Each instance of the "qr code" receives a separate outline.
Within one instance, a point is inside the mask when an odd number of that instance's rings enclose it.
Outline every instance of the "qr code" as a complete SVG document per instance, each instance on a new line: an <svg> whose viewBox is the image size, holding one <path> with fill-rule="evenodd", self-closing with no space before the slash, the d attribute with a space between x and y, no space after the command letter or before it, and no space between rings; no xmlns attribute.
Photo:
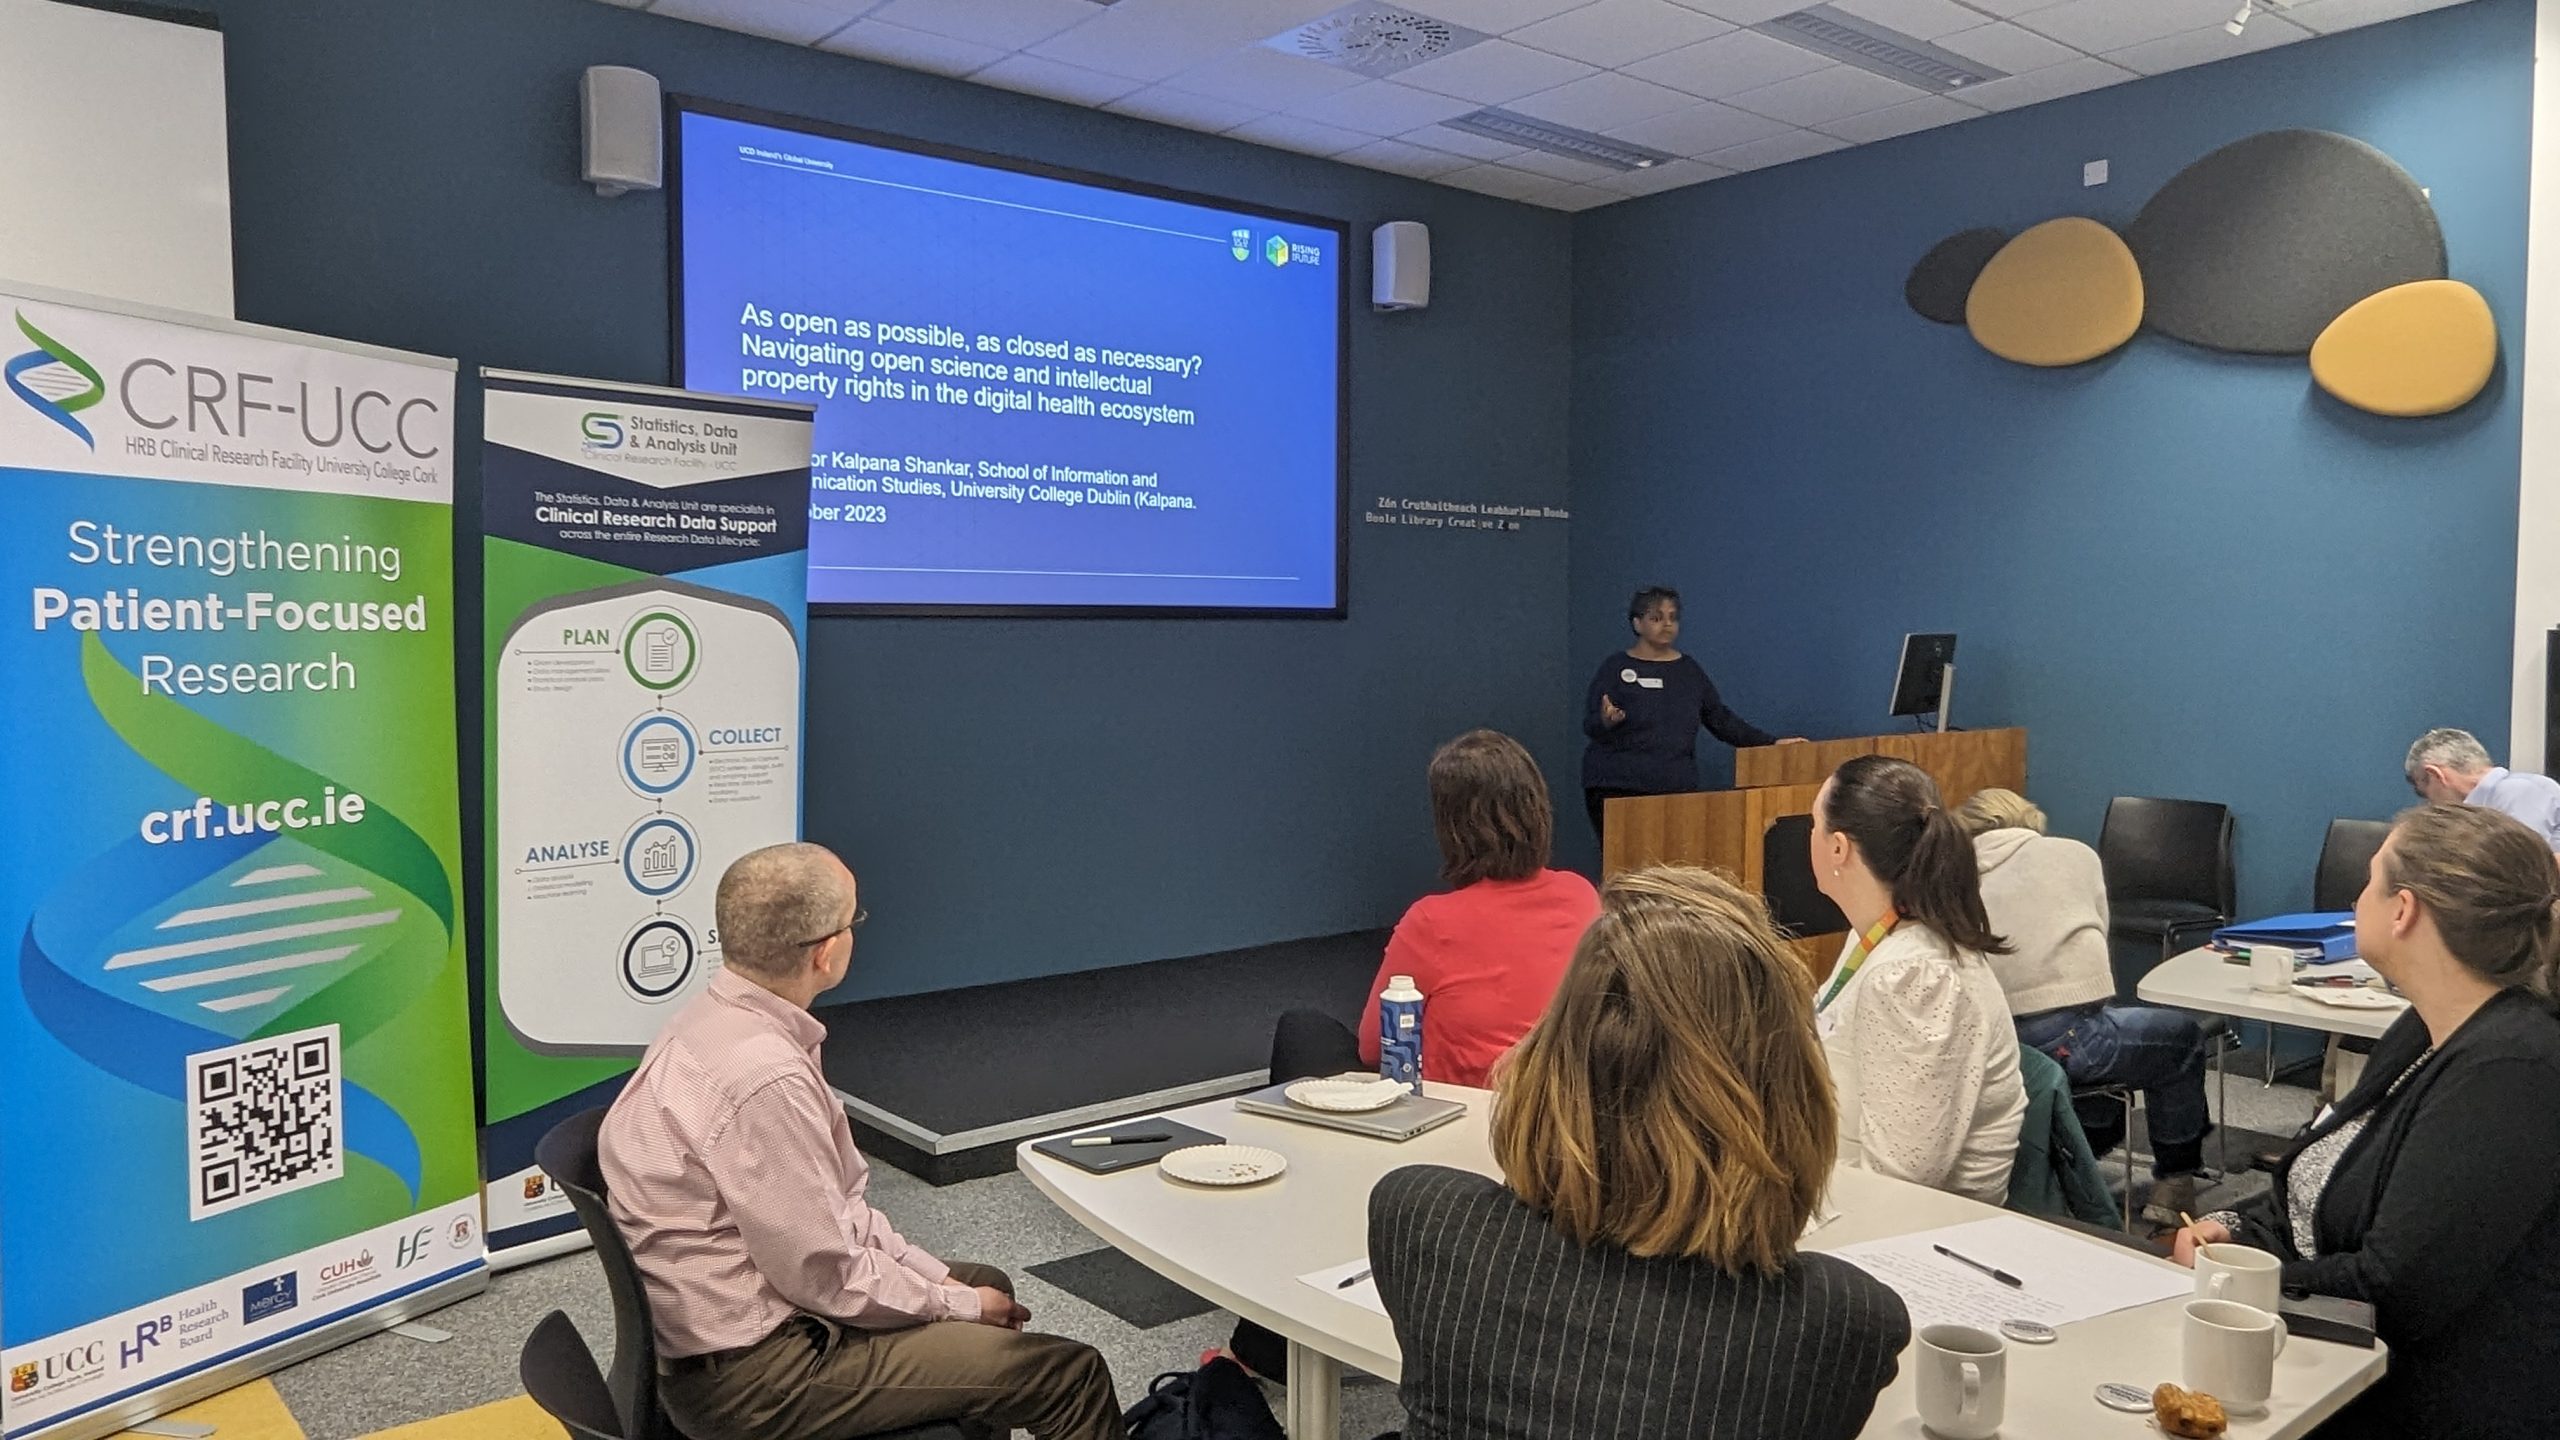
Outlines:
<svg viewBox="0 0 2560 1440"><path fill-rule="evenodd" d="M341 1177L344 1169L339 1027L333 1024L192 1055L187 1058L189 1140L190 1220L199 1220Z"/></svg>

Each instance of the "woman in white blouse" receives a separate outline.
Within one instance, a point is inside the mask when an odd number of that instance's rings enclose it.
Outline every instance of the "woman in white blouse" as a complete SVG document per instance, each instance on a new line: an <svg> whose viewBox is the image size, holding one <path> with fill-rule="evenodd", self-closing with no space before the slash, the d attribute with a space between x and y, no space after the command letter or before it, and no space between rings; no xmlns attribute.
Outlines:
<svg viewBox="0 0 2560 1440"><path fill-rule="evenodd" d="M1817 994L1818 1020L1839 1100L1841 1158L1867 1169L1996 1205L2004 1203L2027 1103L2006 998L1985 956L2008 951L2007 943L1988 929L1972 842L1943 806L1934 781L1907 761L1870 755L1843 764L1824 785L1814 807L1810 854L1817 884L1849 919L1853 938Z"/></svg>

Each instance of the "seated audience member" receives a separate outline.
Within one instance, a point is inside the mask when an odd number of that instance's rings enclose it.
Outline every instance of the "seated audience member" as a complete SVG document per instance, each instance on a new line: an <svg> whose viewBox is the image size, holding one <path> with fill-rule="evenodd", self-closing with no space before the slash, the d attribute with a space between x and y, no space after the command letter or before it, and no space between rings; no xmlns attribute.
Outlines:
<svg viewBox="0 0 2560 1440"><path fill-rule="evenodd" d="M2404 773L2416 795L2430 804L2466 804L2486 807L2511 815L2543 838L2547 848L2560 852L2560 783L2544 775L2516 772L2494 765L2484 746L2467 731L2441 727L2430 731L2413 743L2404 761Z"/></svg>
<svg viewBox="0 0 2560 1440"><path fill-rule="evenodd" d="M1994 788L1978 792L1955 811L1958 824L1973 838L1984 908L1991 928L2008 941L2008 953L1990 952L1989 963L2004 992L2020 1040L2059 1062L2072 1085L2130 1085L2144 1090L2155 1180L2146 1216L2174 1227L2193 1206L2204 1139L2211 1129L2204 1078L2206 1056L2201 1031L2191 1015L2163 1008L2117 1005L2109 956L2107 895L2098 856L2088 845L2047 834L2045 813L2014 791Z"/></svg>
<svg viewBox="0 0 2560 1440"><path fill-rule="evenodd" d="M1905 1306L1889 1288L1846 1262L1797 1249L1832 1172L1836 1117L1799 964L1774 931L1759 900L1705 871L1664 867L1618 875L1545 1015L1505 1062L1490 1125L1503 1181L1431 1165L1394 1170L1370 1194L1370 1259L1402 1350L1406 1440L1501 1436L1709 1440L1845 1440L1859 1434L1911 1334Z"/></svg>
<svg viewBox="0 0 2560 1440"><path fill-rule="evenodd" d="M1534 1025L1600 904L1592 885L1578 873L1550 868L1553 816L1548 788L1533 759L1518 742L1492 730L1475 730L1443 744L1428 765L1428 791L1446 891L1415 901L1394 928L1356 1035L1320 1012L1297 1011L1283 1017L1275 1039L1271 1077L1276 1081L1375 1067L1379 1058L1378 995L1393 975L1410 976L1425 999L1423 1070L1429 1080L1483 1087L1496 1061Z"/></svg>
<svg viewBox="0 0 2560 1440"><path fill-rule="evenodd" d="M2552 1376L2560 1371L2560 1025L2553 1008L2555 955L2560 953L2560 890L2544 839L2504 813L2436 805L2404 813L2374 860L2355 912L2362 955L2412 1002L2377 1043L2359 1084L2291 1145L2269 1191L2237 1212L2217 1212L2177 1236L2176 1257L2192 1264L2194 1245L2234 1239L2282 1257L2284 1285L2370 1303L2391 1362L2381 1382L2320 1435L2517 1440L2555 1434Z"/></svg>
<svg viewBox="0 0 2560 1440"><path fill-rule="evenodd" d="M807 1008L847 974L860 920L855 879L838 858L815 844L783 844L742 855L721 878L715 900L726 965L670 1019L604 1121L599 1150L613 1218L636 1258L656 1330L664 1404L680 1430L695 1440L831 1440L945 1420L994 1436L1014 1427L1061 1440L1123 1440L1125 1430L1104 1359L1084 1343L1024 1332L1028 1317L1001 1271L946 1263L905 1239L866 1199L869 1170L816 1058L825 1032Z"/></svg>
<svg viewBox="0 0 2560 1440"><path fill-rule="evenodd" d="M1825 782L1814 808L1809 850L1817 884L1847 917L1853 932L1840 960L1817 993L1818 1021L1839 1098L1841 1156L1851 1164L1995 1205L2004 1204L2027 1104L2008 1005L1986 956L2009 951L1986 918L1973 849L1926 773L1905 760L1863 755L1844 764Z"/></svg>

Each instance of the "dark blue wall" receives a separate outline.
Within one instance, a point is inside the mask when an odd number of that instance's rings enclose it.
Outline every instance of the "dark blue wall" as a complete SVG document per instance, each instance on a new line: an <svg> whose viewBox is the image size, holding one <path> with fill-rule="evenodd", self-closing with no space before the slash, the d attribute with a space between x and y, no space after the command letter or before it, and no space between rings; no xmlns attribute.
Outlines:
<svg viewBox="0 0 2560 1440"><path fill-rule="evenodd" d="M1575 676L1623 637L1619 610L1632 586L1661 578L1685 590L1692 647L1743 713L1770 728L1821 735L1880 731L1900 633L1961 631L1958 724L2028 726L2033 790L2063 830L2093 840L2110 794L2220 799L2237 812L2243 910L2306 905L2321 831L2331 814L2386 816L2410 799L2397 770L2406 744L2430 724L2466 725L2498 748L2507 730L2533 15L2532 0L2479 2L1585 214L1576 226L1573 599ZM2316 397L2303 364L2218 356L2146 334L2114 358L2058 374L2013 367L1904 307L1902 278L1934 240L1971 225L2026 226L2070 212L2122 223L2177 170L2221 144L2269 128L2335 129L2378 145L2434 190L2456 276L2480 288L2498 316L2506 362L2488 394L2458 416L2423 423L2366 418ZM2113 183L2083 190L2081 162L2104 157Z"/></svg>
<svg viewBox="0 0 2560 1440"><path fill-rule="evenodd" d="M1434 306L1417 316L1350 315L1352 495L1419 495L1560 506L1565 503L1570 333L1570 217L1404 179L574 0L209 0L228 34L238 308L241 318L508 367L663 383L669 379L665 205L660 195L601 200L578 181L577 75L589 63L634 64L679 91L1341 218L1353 224L1357 292L1366 296L1366 231L1386 218L1430 222L1438 264ZM1435 862L1420 780L1433 745L1475 723L1512 730L1564 776L1574 757L1555 697L1564 688L1565 540L1561 525L1470 546L1354 520L1350 619L1343 623L816 620L810 650L806 829L855 865L872 915L846 999L1077 970L1384 924L1431 881ZM462 534L476 535L476 467L464 464ZM467 716L478 715L476 655L466 657ZM477 797L476 743L466 741L465 796Z"/></svg>

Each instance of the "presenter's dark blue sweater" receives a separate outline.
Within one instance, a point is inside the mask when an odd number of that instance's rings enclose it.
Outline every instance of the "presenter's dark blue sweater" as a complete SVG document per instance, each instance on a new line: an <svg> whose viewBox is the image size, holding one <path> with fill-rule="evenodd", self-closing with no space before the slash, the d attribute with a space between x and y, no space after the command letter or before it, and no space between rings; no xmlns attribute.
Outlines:
<svg viewBox="0 0 2560 1440"><path fill-rule="evenodd" d="M1620 651L1600 664L1586 695L1582 728L1591 740L1583 759L1583 787L1651 794L1685 793L1698 788L1694 738L1701 724L1727 744L1739 747L1773 744L1777 737L1743 720L1723 702L1713 682L1694 660L1686 655L1669 662L1643 660ZM1604 721L1600 701L1605 694L1626 714L1614 727Z"/></svg>

